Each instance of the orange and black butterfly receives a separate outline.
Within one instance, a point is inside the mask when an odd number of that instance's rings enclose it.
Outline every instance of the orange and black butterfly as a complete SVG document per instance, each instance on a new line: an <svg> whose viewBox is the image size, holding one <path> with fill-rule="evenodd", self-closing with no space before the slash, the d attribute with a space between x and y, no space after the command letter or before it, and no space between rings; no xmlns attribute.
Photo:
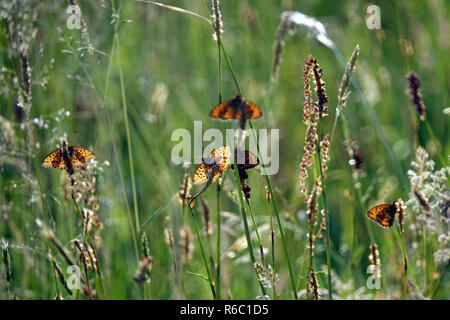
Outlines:
<svg viewBox="0 0 450 320"><path fill-rule="evenodd" d="M261 117L262 115L260 108L253 103L243 98L238 94L233 98L225 101L220 104L213 109L210 113L210 117L225 120L234 119L238 120L247 119L256 119Z"/></svg>
<svg viewBox="0 0 450 320"><path fill-rule="evenodd" d="M397 199L390 204L384 204L378 205L372 208L367 212L367 216L373 221L377 223L381 226L385 228L389 228L393 226L394 224L397 209L396 205Z"/></svg>
<svg viewBox="0 0 450 320"><path fill-rule="evenodd" d="M248 178L247 170L251 169L257 166L260 162L257 156L247 150L238 149L235 153L236 162L241 184L242 190L246 200L249 201L251 188L247 183L246 181ZM231 168L234 169L234 164L231 164Z"/></svg>
<svg viewBox="0 0 450 320"><path fill-rule="evenodd" d="M202 164L195 170L193 180L193 184L202 184L209 181L216 181L220 178L224 171L226 171L230 165L231 150L229 146L224 145L218 148L214 149L211 153L209 157L203 159Z"/></svg>
<svg viewBox="0 0 450 320"><path fill-rule="evenodd" d="M84 148L76 146L67 146L66 141L63 141L63 145L62 148L54 150L48 155L44 159L41 164L44 168L54 168L62 170L66 170L71 176L73 173L73 168L79 167L86 163L95 157L94 153Z"/></svg>

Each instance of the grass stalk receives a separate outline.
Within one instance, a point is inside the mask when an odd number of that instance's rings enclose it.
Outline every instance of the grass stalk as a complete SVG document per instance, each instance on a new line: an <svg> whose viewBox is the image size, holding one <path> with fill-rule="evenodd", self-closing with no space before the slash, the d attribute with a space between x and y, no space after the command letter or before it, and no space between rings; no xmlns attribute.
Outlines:
<svg viewBox="0 0 450 320"><path fill-rule="evenodd" d="M265 265L264 260L264 254L263 247L261 239L257 226L254 216L252 208L249 202L247 202L247 206L249 210L251 219L254 227L260 252L261 257L261 261L263 265Z"/></svg>
<svg viewBox="0 0 450 320"><path fill-rule="evenodd" d="M275 234L273 220L273 211L271 202L272 200L269 194L267 194L270 210L270 221L271 241L271 251L272 265L273 275L272 279L273 297L274 300L277 300L277 296L275 278L276 273L275 260Z"/></svg>
<svg viewBox="0 0 450 320"><path fill-rule="evenodd" d="M401 230L399 230L401 241L401 248L403 256L403 263L404 267L403 274L403 299L406 300L407 298L407 276L408 264L408 260L406 250L405 240L404 236L404 232Z"/></svg>
<svg viewBox="0 0 450 320"><path fill-rule="evenodd" d="M108 112L105 106L106 102L106 97L108 96L108 92L110 75L112 67L113 59L116 43L115 36L114 36L112 45L109 57L110 57L108 64L106 76L104 86L102 93L102 97L100 97L99 92L100 91L95 84L90 73L87 69L83 61L79 59L80 64L86 77L96 96L97 100L105 114L107 126L111 137L113 136L113 132L111 124L111 120ZM121 181L122 190L127 211L131 230L132 234L136 257L136 258L139 263L139 258L137 240L137 236L133 222L131 216L131 212L129 204L126 193L124 176L121 168L120 163L117 146L115 140L112 138L112 143L115 159L117 163L117 167L119 172L119 176ZM71 51L75 51L75 50L69 41L66 40L65 43L70 49ZM114 30L114 34L117 34L118 30L118 24L116 23ZM112 5L112 9L115 10L114 1L111 1Z"/></svg>
<svg viewBox="0 0 450 320"><path fill-rule="evenodd" d="M244 228L246 238L247 242L247 246L249 253L250 259L254 268L256 261L253 250L250 234L245 207L243 196L242 188L240 183L240 179L237 165L236 161L236 157L233 157L234 163L233 169L236 181L238 192L239 201ZM259 280L258 280L262 293L264 296L267 294L266 289ZM255 274L258 279L258 274L255 268Z"/></svg>
<svg viewBox="0 0 450 320"><path fill-rule="evenodd" d="M275 213L276 218L278 226L280 231L280 235L284 253L288 268L290 279L292 290L295 300L298 300L298 297L296 289L295 280L292 267L290 260L286 242L284 231L279 214L272 187L266 169L265 165L260 152L259 143L256 143L258 156L260 158L262 167L264 172L266 183L268 187L271 199L272 207ZM253 134L255 130L251 121L248 121L250 127ZM257 141L256 137L254 136L255 141Z"/></svg>
<svg viewBox="0 0 450 320"><path fill-rule="evenodd" d="M217 185L217 190L216 194L217 198L217 231L216 254L216 277L215 281L217 298L219 301L221 298L221 243L221 185L219 182Z"/></svg>
<svg viewBox="0 0 450 320"><path fill-rule="evenodd" d="M425 120L425 125L428 132L435 146L436 150L436 152L441 163L442 167L444 167L447 165L445 160L440 150L440 145L430 125L428 120Z"/></svg>
<svg viewBox="0 0 450 320"><path fill-rule="evenodd" d="M126 137L127 139L128 153L130 165L130 169L132 188L134 206L135 224L135 230L139 230L140 225L139 218L139 211L138 206L136 186L134 170L133 153L132 151L131 138L129 126L127 106L127 101L125 91L125 87L122 67L120 59L120 41L118 33L116 31L115 35L115 39L117 48L117 60L119 72L121 92L123 112L124 118Z"/></svg>
<svg viewBox="0 0 450 320"><path fill-rule="evenodd" d="M317 142L317 151L319 162L320 176L322 187L322 196L325 214L326 230L326 243L327 267L328 289L329 300L332 300L332 295L331 268L331 250L330 246L329 223L329 214L327 206L326 195L326 187L324 181L324 174L322 168L322 163L320 145L320 141L322 141L322 137L320 132L319 125L318 124L319 138Z"/></svg>
<svg viewBox="0 0 450 320"><path fill-rule="evenodd" d="M95 282L98 283L104 299L107 299L102 278L100 267L98 263L98 256L95 244L92 240L90 234L87 230L87 226L86 221L78 204L74 196L74 194L73 189L71 195L76 208L76 210L79 214L83 228L84 231L85 229L85 238L90 247L92 248L94 256L96 257L96 268L94 268ZM98 275L98 280L97 278Z"/></svg>
<svg viewBox="0 0 450 320"><path fill-rule="evenodd" d="M373 125L380 141L387 152L393 166L402 185L405 190L409 190L409 183L407 178L399 162L396 157L390 144L381 126L378 118L369 103L360 86L358 81L355 77L351 77L350 81L358 94L361 100L361 102ZM331 49L338 61L345 70L346 67L346 62L338 48L336 46Z"/></svg>
<svg viewBox="0 0 450 320"><path fill-rule="evenodd" d="M188 204L191 214L193 220L194 226L198 240L204 265L207 275L207 280L209 283L213 299L217 299L214 283L213 283L206 256L203 245L198 226L195 213L192 207L191 208L191 203Z"/></svg>

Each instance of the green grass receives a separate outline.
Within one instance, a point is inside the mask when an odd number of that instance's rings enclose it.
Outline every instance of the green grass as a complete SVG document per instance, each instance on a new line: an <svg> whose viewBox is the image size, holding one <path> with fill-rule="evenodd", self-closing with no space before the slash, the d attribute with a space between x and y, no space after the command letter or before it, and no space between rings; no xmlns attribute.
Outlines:
<svg viewBox="0 0 450 320"><path fill-rule="evenodd" d="M274 299L273 288L264 288L256 277L253 262L261 262L255 223L265 252L264 267L273 266L279 277L276 293L280 299L294 299L309 281L306 204L298 186L299 165L304 151L303 96L302 72L306 55L313 54L323 69L330 115L320 120L320 134L331 133L344 65L358 43L360 49L349 98L333 138L325 183L330 243L327 260L326 234L316 240L314 267L325 299L330 279L334 298L403 299L404 292L403 253L408 254L408 278L425 298L450 299L449 275L444 265L436 265L432 254L447 244L438 241L438 235L448 231L448 225L433 234L417 223L417 231L410 230L418 217L408 206L404 234L381 228L366 219L366 211L373 206L402 198L405 202L411 197L407 174L419 145L426 149L438 170L448 163L450 131L444 109L450 107L449 41L441 33L449 23L450 4L445 1L427 2L420 1L376 2L381 8L382 30L367 30L365 23L365 3L349 1L221 1L223 32L221 47L212 38L214 28L194 16L143 3L116 0L109 3L78 1L94 52L80 55L87 42L79 30L69 30L66 25L66 2L46 6L33 0L20 11L30 13L25 20L7 0L2 6L0 45L0 132L0 237L9 242L11 280L7 283L4 262L0 264L0 299L52 299L59 293L66 299L89 299L78 291L71 297L62 285L53 260L68 279L68 263L53 242L44 236L35 219L40 219L83 270L73 239L90 243L71 195L66 199L60 171L39 167L43 157L60 146L59 138L66 135L69 144L83 146L93 151L103 170L96 171L101 241L97 246L99 272L87 271L99 299L212 299L212 290L220 298L254 299L263 293ZM176 196L186 170L171 163L171 150L178 143L170 140L173 130L181 127L193 132L193 121L202 121L203 128L232 129L236 124L219 122L207 116L222 94L223 101L242 91L242 95L260 106L264 116L250 124L254 128L280 129L280 171L266 178L256 169L248 171L251 190L250 208L243 202L237 171L228 170L219 194L214 183L201 195L209 207L213 235L207 237L200 198L192 211L181 207ZM275 36L282 11L297 10L323 22L331 39L336 43L339 54L319 44L303 29L286 38L279 78L274 84L270 84ZM31 71L32 107L20 124L13 104L18 97L30 97L24 90L22 62L16 45L22 32ZM428 121L420 121L408 95L406 75L413 69L420 77ZM370 290L366 286L370 242L377 243L381 262L381 290ZM149 282L139 285L133 280L143 253L141 234L146 233L153 262ZM364 157L364 176L355 179L343 142L350 137L356 140ZM194 248L191 264L183 266L179 231L185 223L191 228ZM188 0L163 2L209 18L212 3ZM165 241L166 216L175 242L173 250ZM35 118L44 120L45 126L25 122ZM333 270L329 280L325 271L328 263ZM218 210L222 211L218 238ZM63 107L71 115L57 114ZM407 298L414 298L414 292L408 289ZM271 228L276 237L272 248ZM405 53L405 43L414 49ZM271 200L265 198L268 184ZM192 195L202 188L193 186Z"/></svg>

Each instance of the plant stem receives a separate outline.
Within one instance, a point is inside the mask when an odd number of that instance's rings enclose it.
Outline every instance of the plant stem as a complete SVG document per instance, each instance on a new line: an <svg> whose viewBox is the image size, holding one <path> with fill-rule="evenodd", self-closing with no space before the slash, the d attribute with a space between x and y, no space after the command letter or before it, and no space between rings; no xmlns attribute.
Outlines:
<svg viewBox="0 0 450 320"><path fill-rule="evenodd" d="M298 297L296 289L295 281L289 256L286 242L283 228L276 203L274 199L274 195L273 190L271 186L270 180L267 174L266 168L260 152L259 143L257 143L257 149L258 157L260 158L264 173L267 185L269 189L273 207L277 221L278 226L280 231L280 235L283 247L285 258L287 262L292 289L295 300L298 300ZM254 135L254 130L252 122L248 121L252 132ZM256 142L256 137L254 137Z"/></svg>
<svg viewBox="0 0 450 320"><path fill-rule="evenodd" d="M74 195L74 191L72 190L71 196L76 208L76 211L79 213L81 221L83 228L83 230L86 230L85 234L86 240L91 247L93 251L93 253L96 258L96 270L93 271L97 278L97 274L98 275L99 281L99 285L104 299L107 299L101 274L100 268L98 262L98 256L95 244L92 240L92 239L89 232L87 232L87 225L84 217L83 216L82 212L76 200ZM88 283L88 279L86 274L86 280ZM95 279L95 280L97 284L97 279Z"/></svg>
<svg viewBox="0 0 450 320"><path fill-rule="evenodd" d="M381 127L380 123L377 116L370 105L359 84L358 80L353 75L350 80L357 92L360 97L362 104L372 123L378 136L390 159L394 168L396 171L399 179L403 186L404 190L409 190L409 183L403 170L393 151L391 146L384 132ZM331 50L334 54L338 61L345 70L346 66L346 62L341 53L336 46Z"/></svg>
<svg viewBox="0 0 450 320"><path fill-rule="evenodd" d="M273 298L275 300L277 300L276 286L275 277L276 273L275 262L275 234L273 220L273 211L271 203L272 202L270 195L268 201L269 202L270 210L270 220L271 240L271 244L272 262L272 266L273 274L272 278Z"/></svg>
<svg viewBox="0 0 450 320"><path fill-rule="evenodd" d="M405 233L401 230L399 230L401 239L401 247L403 256L404 264L404 280L403 287L404 285L403 295L403 299L406 300L407 290L407 278L408 260L406 250L404 234Z"/></svg>
<svg viewBox="0 0 450 320"><path fill-rule="evenodd" d="M435 145L437 154L441 163L442 167L444 167L446 166L446 162L444 159L440 150L439 143L430 125L428 120L425 120L425 124L428 132Z"/></svg>
<svg viewBox="0 0 450 320"><path fill-rule="evenodd" d="M332 300L331 273L331 256L329 228L329 214L327 206L326 197L326 187L324 183L324 176L321 163L322 163L321 156L320 142L322 139L321 134L318 127L319 135L319 139L317 142L317 152L319 161L318 165L320 170L320 176L322 187L322 196L325 213L326 227L326 235L327 257L327 264L328 284L328 288L329 300Z"/></svg>
<svg viewBox="0 0 450 320"><path fill-rule="evenodd" d="M265 168L264 162L261 158L259 144L257 144L258 156L260 157L262 166L265 172L266 182L269 188L272 200L274 210L276 214L277 220L279 227L286 259L287 259L289 272L294 296L297 301L298 299L297 293L296 291L295 282L290 261L289 258L283 230L276 203L273 199L274 199L273 191L268 177ZM241 92L237 79L233 70L231 62L229 57L226 51L222 41L218 41L220 46L228 68L232 76L234 83L239 94L241 94ZM239 196L241 207L241 212L243 216L244 222L244 227L248 228L248 224L246 220L245 208L243 204L242 193L241 186L239 182L239 176L236 163L234 163L234 169L239 191ZM251 245L250 238L246 231L246 235L249 249ZM253 134L254 134L253 126L251 121L248 121L249 125L252 130ZM253 257L252 261L254 264L254 256L252 250L250 250L250 257ZM261 289L265 295L265 289L261 284ZM203 0L202 1L206 9L207 8ZM254 137L256 142L258 140Z"/></svg>
<svg viewBox="0 0 450 320"><path fill-rule="evenodd" d="M251 218L255 231L256 236L260 251L261 259L262 264L265 265L264 260L264 254L262 242L260 237L256 222L255 221L253 211L251 206L249 202L247 202L247 206L249 210Z"/></svg>
<svg viewBox="0 0 450 320"><path fill-rule="evenodd" d="M196 219L195 213L192 207L190 202L188 205L191 213L194 224L194 226L200 247L203 260L207 275L207 279L209 283L212 295L214 299L217 299L216 293L213 281L212 280L209 268L204 249L203 245L198 226Z"/></svg>
<svg viewBox="0 0 450 320"><path fill-rule="evenodd" d="M112 65L115 48L116 39L115 35L117 34L118 30L118 23L115 24L114 31L114 36L109 58L107 70L104 87L103 91L96 86L91 76L83 62L79 59L82 68L88 79L90 85L93 89L102 110L104 110L107 126L109 130L111 137L113 136L113 132L111 127L111 123L108 111L105 107L106 103L106 98L108 95L109 81ZM135 249L136 259L139 263L139 258L136 232L132 221L131 214L125 188L125 184L117 149L116 142L112 138L112 144L121 183L123 193L128 215L128 217L132 234L134 247ZM68 47L74 52L75 50L69 41L66 40L65 42ZM115 9L114 0L112 0L111 3L113 12ZM102 96L101 98L98 91L101 91Z"/></svg>
<svg viewBox="0 0 450 320"><path fill-rule="evenodd" d="M215 283L216 287L217 299L221 300L221 283L220 279L221 271L221 245L220 247L221 241L221 196L220 198L221 192L221 185L222 184L218 183L217 188L217 232L216 255L216 278Z"/></svg>
<svg viewBox="0 0 450 320"><path fill-rule="evenodd" d="M118 64L120 81L122 101L123 111L127 141L129 161L130 163L130 170L132 186L133 200L134 204L135 224L135 229L139 230L140 225L139 218L139 213L137 197L134 169L133 154L131 144L131 138L128 119L127 102L126 98L124 80L122 67L120 59L120 42L119 38L118 33L115 33L115 37L117 49L117 54L118 58L117 60Z"/></svg>

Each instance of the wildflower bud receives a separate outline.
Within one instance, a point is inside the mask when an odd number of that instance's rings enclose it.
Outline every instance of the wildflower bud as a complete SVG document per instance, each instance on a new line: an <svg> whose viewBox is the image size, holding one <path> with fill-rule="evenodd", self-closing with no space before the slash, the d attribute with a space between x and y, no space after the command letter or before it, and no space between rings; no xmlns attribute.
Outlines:
<svg viewBox="0 0 450 320"><path fill-rule="evenodd" d="M150 268L153 261L153 257L144 257L140 260L138 268L136 272L135 276L133 276L133 280L137 282L140 286L144 281L149 281L148 272Z"/></svg>
<svg viewBox="0 0 450 320"><path fill-rule="evenodd" d="M321 158L322 164L321 162L323 178L325 179L326 178L326 174L325 174L328 168L327 162L328 163L330 159L329 151L329 147L330 143L328 139L328 134L324 135L322 140L320 143L320 150Z"/></svg>
<svg viewBox="0 0 450 320"><path fill-rule="evenodd" d="M415 72L411 72L407 77L407 78L409 82L409 92L411 99L412 104L415 106L416 110L418 113L421 120L424 121L426 118L426 109L425 105L423 101L423 97L420 91L420 80L418 76Z"/></svg>
<svg viewBox="0 0 450 320"><path fill-rule="evenodd" d="M379 257L379 252L376 243L371 243L370 246L369 262L371 263L369 266L369 272L373 275L374 279L382 278L381 277L381 263Z"/></svg>
<svg viewBox="0 0 450 320"><path fill-rule="evenodd" d="M166 242L169 247L173 247L173 239L169 224L169 219L167 216L164 221L165 223L164 233Z"/></svg>
<svg viewBox="0 0 450 320"><path fill-rule="evenodd" d="M270 190L266 184L265 188L266 194L266 199L269 203L271 200L271 195Z"/></svg>
<svg viewBox="0 0 450 320"><path fill-rule="evenodd" d="M319 286L315 271L312 269L311 268L310 277L311 278L309 284L312 290L312 292L314 300L318 300L320 299L319 290Z"/></svg>
<svg viewBox="0 0 450 320"><path fill-rule="evenodd" d="M213 15L215 32L213 35L214 40L218 42L220 41L223 31L222 27L223 27L222 19L220 9L220 1L218 0L212 0Z"/></svg>
<svg viewBox="0 0 450 320"><path fill-rule="evenodd" d="M260 263L259 262L255 262L254 267L258 276L258 280L261 284L262 286L266 288L270 288L271 286L271 281L268 279L265 267Z"/></svg>
<svg viewBox="0 0 450 320"><path fill-rule="evenodd" d="M194 247L192 239L192 233L188 226L186 225L181 228L180 233L181 240L180 241L180 245L182 249L182 259L183 265L187 266L190 265L192 258L193 251Z"/></svg>
<svg viewBox="0 0 450 320"><path fill-rule="evenodd" d="M406 211L406 207L403 201L404 200L399 199L399 200L395 202L396 210L397 215L398 213L398 220L401 232L403 233L404 231L404 221L406 214L405 209Z"/></svg>
<svg viewBox="0 0 450 320"><path fill-rule="evenodd" d="M179 194L181 204L183 208L184 208L186 204L190 197L190 192L192 185L192 181L190 177L189 172L186 172L184 177L184 181L183 184L180 185L180 189Z"/></svg>

